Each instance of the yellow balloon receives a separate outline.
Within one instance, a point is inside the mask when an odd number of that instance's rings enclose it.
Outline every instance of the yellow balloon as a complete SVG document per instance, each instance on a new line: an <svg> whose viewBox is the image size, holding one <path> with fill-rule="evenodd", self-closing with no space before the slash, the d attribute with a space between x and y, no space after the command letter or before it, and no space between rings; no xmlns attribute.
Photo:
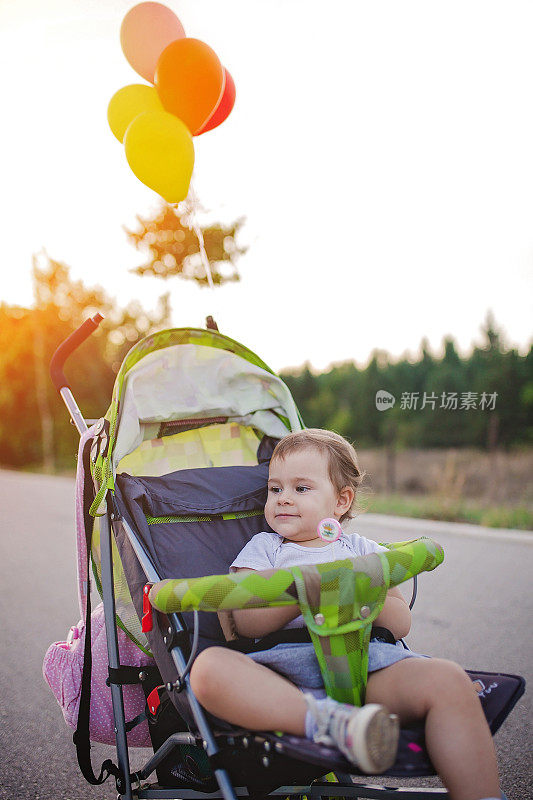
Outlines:
<svg viewBox="0 0 533 800"><path fill-rule="evenodd" d="M109 126L117 139L122 143L126 131L131 122L144 111L163 111L164 109L155 87L142 84L132 84L121 88L114 94L109 103L107 114Z"/></svg>
<svg viewBox="0 0 533 800"><path fill-rule="evenodd" d="M126 158L131 169L140 181L159 194L169 203L178 203L186 198L191 180L195 157L192 137L188 128L179 118L165 111L148 111L141 114L132 121L127 130L124 139Z"/></svg>

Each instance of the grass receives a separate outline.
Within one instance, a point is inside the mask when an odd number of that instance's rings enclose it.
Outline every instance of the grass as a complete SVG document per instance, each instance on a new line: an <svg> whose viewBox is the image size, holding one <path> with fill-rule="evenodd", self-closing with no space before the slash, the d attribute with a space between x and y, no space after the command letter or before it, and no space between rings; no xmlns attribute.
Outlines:
<svg viewBox="0 0 533 800"><path fill-rule="evenodd" d="M463 522L496 528L509 528L527 530L533 530L533 509L525 506L488 506L479 502L445 498L436 495L412 496L408 495L376 493L361 499L360 503L366 512L456 522Z"/></svg>

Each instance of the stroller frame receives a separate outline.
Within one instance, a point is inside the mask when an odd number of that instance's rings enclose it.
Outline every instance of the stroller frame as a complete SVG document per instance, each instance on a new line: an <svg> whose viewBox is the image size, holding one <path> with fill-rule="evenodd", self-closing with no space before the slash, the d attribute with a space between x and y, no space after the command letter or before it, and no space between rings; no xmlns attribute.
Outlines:
<svg viewBox="0 0 533 800"><path fill-rule="evenodd" d="M221 751L227 745L257 752L259 762L266 772L278 752L282 750L274 735L270 736L260 733L232 731L216 736L191 688L188 673L189 667L179 639L186 630L177 613L168 614L169 623L167 648L177 670L178 680L173 686L186 694L199 736L189 733L174 733L158 748L141 769L131 774L128 749L122 687L119 683L110 682L115 728L117 758L120 775L115 779L119 800L167 799L198 800L205 798L232 800L243 797L325 798L330 797L373 798L382 800L432 800L436 797L449 797L445 788L407 788L399 786L381 786L358 781L355 776L337 772L336 782L318 778L309 784L285 785L261 794L240 786L235 787L220 757ZM161 578L142 542L125 519L121 516L112 493L108 492L105 500L106 510L100 519L101 573L101 591L104 608L109 667L117 670L120 666L117 632L112 547L115 523L121 525L145 575L147 583L157 583ZM162 788L157 785L141 785L176 747L186 744L204 748L220 790L213 792L198 791L194 788ZM52 380L62 399L78 432L81 437L95 420L84 420L63 372L64 362L99 325L103 318L97 314L85 322L59 346L52 360L50 368Z"/></svg>

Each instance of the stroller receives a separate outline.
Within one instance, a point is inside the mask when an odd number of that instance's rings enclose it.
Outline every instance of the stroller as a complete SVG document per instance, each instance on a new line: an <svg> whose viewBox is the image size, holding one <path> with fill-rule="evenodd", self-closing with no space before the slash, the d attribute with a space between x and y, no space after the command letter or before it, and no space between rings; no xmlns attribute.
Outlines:
<svg viewBox="0 0 533 800"><path fill-rule="evenodd" d="M231 632L231 610L235 608L300 603L329 696L359 705L363 702L372 621L380 612L388 587L413 578L422 571L436 568L443 558L442 549L428 538L386 546L386 552L330 564L258 573L227 573L236 555L254 534L268 527L263 515L269 459L279 438L304 426L287 386L249 349L220 333L210 317L206 329L170 329L145 337L129 351L117 375L111 404L105 416L88 429L62 371L66 359L96 328L103 317L95 314L59 346L51 362L51 376L81 437L77 485L84 556L79 563L79 581L90 625L89 561L103 602L108 665L118 764L106 760L97 778L91 769L89 736L91 629L86 630L84 675L75 742L83 775L95 785L113 774L120 799L169 798L304 797L432 798L446 790L401 789L372 785L336 750L289 734L240 730L210 716L199 704L190 687L189 672L196 654L208 646L223 645L249 653L255 642L236 638ZM471 673L493 734L524 692L524 678L498 673ZM401 730L397 761L385 776L399 778L436 775L424 746L422 725ZM133 727L147 722L154 753L141 768L131 772L127 740ZM147 701L145 711L136 719L126 721L123 692L140 683ZM117 632L145 655L142 666L122 664Z"/></svg>

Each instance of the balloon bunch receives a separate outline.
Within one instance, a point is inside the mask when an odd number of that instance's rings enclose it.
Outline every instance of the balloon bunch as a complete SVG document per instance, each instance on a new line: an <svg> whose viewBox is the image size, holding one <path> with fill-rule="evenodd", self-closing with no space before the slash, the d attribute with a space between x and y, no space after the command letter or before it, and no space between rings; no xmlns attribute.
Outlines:
<svg viewBox="0 0 533 800"><path fill-rule="evenodd" d="M215 128L229 116L235 101L235 87L232 77L209 46L198 39L186 37L182 23L170 9L157 2L143 2L130 9L122 21L120 35L122 50L130 65L152 85L132 84L124 87L114 94L108 106L108 122L113 133L124 146L128 165L139 180L162 196L168 203L176 203L187 198L195 157L192 138Z"/></svg>

